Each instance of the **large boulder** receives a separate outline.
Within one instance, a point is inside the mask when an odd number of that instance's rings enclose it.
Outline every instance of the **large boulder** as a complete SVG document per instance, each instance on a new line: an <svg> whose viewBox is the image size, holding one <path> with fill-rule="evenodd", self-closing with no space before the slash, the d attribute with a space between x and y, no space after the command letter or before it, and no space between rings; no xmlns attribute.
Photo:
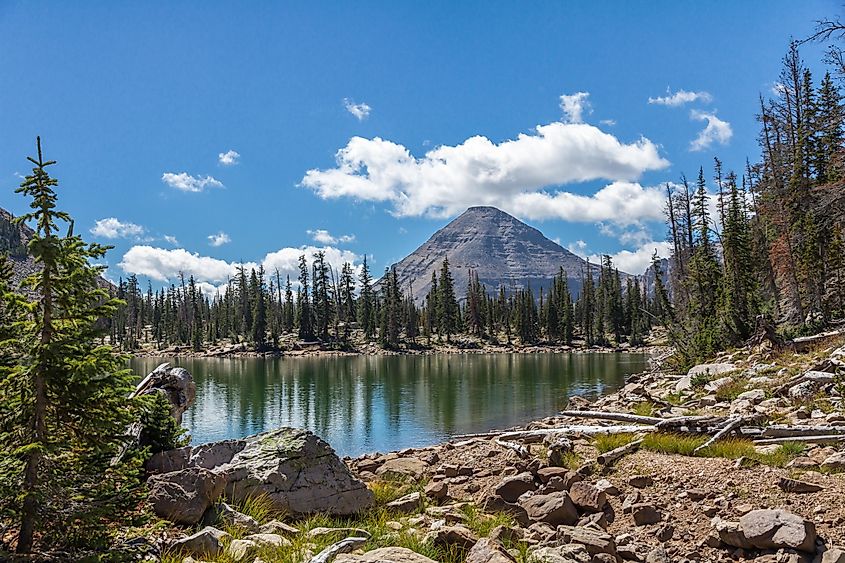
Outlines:
<svg viewBox="0 0 845 563"><path fill-rule="evenodd" d="M736 366L731 363L715 363L711 364L702 364L695 366L689 370L687 374L676 383L676 391L685 391L692 388L693 380L700 376L706 376L711 379L718 375L731 372L736 370Z"/></svg>
<svg viewBox="0 0 845 563"><path fill-rule="evenodd" d="M151 476L148 482L154 507L162 517L178 523L193 524L199 521L203 512L222 497L229 502L238 504L253 496L264 495L273 503L273 507L292 516L320 513L336 515L351 515L372 505L373 495L363 482L355 478L327 443L309 431L290 428L282 428L238 440L229 440L166 452L154 457L151 466L167 470L177 466L181 469Z"/></svg>
<svg viewBox="0 0 845 563"><path fill-rule="evenodd" d="M148 481L149 501L156 514L174 523L192 525L199 522L208 508L214 504L222 492L225 484L225 477L203 468L197 467L190 467L185 469L153 476Z"/></svg>
<svg viewBox="0 0 845 563"><path fill-rule="evenodd" d="M534 495L520 503L525 510L532 521L540 522L544 522L554 526L563 524L568 525L574 525L578 520L578 513L575 506L566 492L559 492L548 494L540 494Z"/></svg>
<svg viewBox="0 0 845 563"><path fill-rule="evenodd" d="M170 545L170 549L174 552L186 555L196 555L202 557L216 557L223 553L224 549L224 542L229 540L232 537L227 533L212 527L206 527L192 535L177 540Z"/></svg>
<svg viewBox="0 0 845 563"><path fill-rule="evenodd" d="M246 438L244 446L230 461L214 468L214 472L226 478L225 496L228 500L238 503L256 495L266 495L276 509L293 516L317 513L337 515L351 515L371 506L373 502L373 495L363 482L355 478L327 443L309 431L289 428L283 428Z"/></svg>
<svg viewBox="0 0 845 563"><path fill-rule="evenodd" d="M467 555L465 563L516 563L517 560L509 553L500 542L489 538L482 538L476 542Z"/></svg>
<svg viewBox="0 0 845 563"><path fill-rule="evenodd" d="M807 552L815 552L816 529L813 523L795 514L779 509L753 510L739 519L741 529L745 537L752 546L762 549L770 549L791 548Z"/></svg>

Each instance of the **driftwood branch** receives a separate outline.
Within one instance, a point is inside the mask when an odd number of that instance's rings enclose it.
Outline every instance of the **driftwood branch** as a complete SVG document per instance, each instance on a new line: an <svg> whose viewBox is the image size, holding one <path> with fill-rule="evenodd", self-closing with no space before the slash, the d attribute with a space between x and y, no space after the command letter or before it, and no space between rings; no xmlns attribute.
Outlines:
<svg viewBox="0 0 845 563"><path fill-rule="evenodd" d="M342 553L347 553L365 544L369 539L362 537L350 537L330 545L318 554L310 559L309 563L330 563L338 555Z"/></svg>
<svg viewBox="0 0 845 563"><path fill-rule="evenodd" d="M754 440L754 444L778 444L791 442L814 443L819 443L838 442L845 441L845 434L838 434L834 435L802 436L767 438Z"/></svg>
<svg viewBox="0 0 845 563"><path fill-rule="evenodd" d="M636 452L644 440L639 439L599 455L596 459L598 464L607 466L612 464L626 455Z"/></svg>
<svg viewBox="0 0 845 563"><path fill-rule="evenodd" d="M497 438L495 441L496 444L506 449L516 452L519 457L524 459L528 457L530 452L528 448L523 445L518 443Z"/></svg>
<svg viewBox="0 0 845 563"><path fill-rule="evenodd" d="M706 442L693 450L693 454L697 454L701 451L706 449L711 446L720 439L727 435L742 425L747 419L741 417L737 417L730 420L713 436Z"/></svg>
<svg viewBox="0 0 845 563"><path fill-rule="evenodd" d="M626 422L634 424L644 424L651 425L659 423L665 419L657 417L636 415L634 414L613 412L593 411L565 410L558 413L560 416L578 418L587 418L601 420L608 420Z"/></svg>
<svg viewBox="0 0 845 563"><path fill-rule="evenodd" d="M835 435L845 435L845 426L818 426L798 425L794 426L782 425L773 425L764 428L761 434L761 438L776 437L791 437L812 436Z"/></svg>
<svg viewBox="0 0 845 563"><path fill-rule="evenodd" d="M571 426L523 431L508 432L499 434L498 438L506 440L523 440L535 438L541 438L550 434L570 434L586 436L591 436L609 434L652 432L656 431L656 426L638 425L620 425L606 426L584 425L573 425Z"/></svg>

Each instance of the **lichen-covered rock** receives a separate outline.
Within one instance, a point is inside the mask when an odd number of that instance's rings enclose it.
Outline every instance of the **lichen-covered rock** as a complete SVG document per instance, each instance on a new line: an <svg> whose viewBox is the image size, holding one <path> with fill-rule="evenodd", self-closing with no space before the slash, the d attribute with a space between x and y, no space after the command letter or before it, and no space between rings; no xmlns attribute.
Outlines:
<svg viewBox="0 0 845 563"><path fill-rule="evenodd" d="M508 553L502 544L498 541L487 538L482 538L476 542L467 555L465 563L516 563L516 559Z"/></svg>
<svg viewBox="0 0 845 563"><path fill-rule="evenodd" d="M225 483L225 477L206 469L198 467L190 467L181 470L150 477L148 481L149 501L156 514L174 523L192 525L199 522L208 508L217 501L223 490Z"/></svg>
<svg viewBox="0 0 845 563"><path fill-rule="evenodd" d="M571 544L555 547L545 546L531 551L531 561L538 563L590 563L592 559L585 546L578 544Z"/></svg>
<svg viewBox="0 0 845 563"><path fill-rule="evenodd" d="M761 549L768 549L791 548L807 552L815 552L816 529L813 523L797 515L783 510L774 509L764 509L762 510L754 510L741 517L739 521L743 534L752 546Z"/></svg>
<svg viewBox="0 0 845 563"><path fill-rule="evenodd" d="M340 515L351 515L371 506L373 502L373 495L363 482L355 478L327 443L309 431L289 428L283 428L246 438L244 447L232 457L231 461L214 468L214 472L225 477L226 482L225 493L226 498L236 503L257 495L265 495L273 504L275 509L283 511L290 515L321 513Z"/></svg>

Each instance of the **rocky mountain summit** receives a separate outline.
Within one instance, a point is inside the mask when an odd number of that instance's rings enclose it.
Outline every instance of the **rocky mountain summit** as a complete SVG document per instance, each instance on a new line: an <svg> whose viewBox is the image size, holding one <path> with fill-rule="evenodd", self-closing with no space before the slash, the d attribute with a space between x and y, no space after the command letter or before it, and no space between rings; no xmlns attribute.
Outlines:
<svg viewBox="0 0 845 563"><path fill-rule="evenodd" d="M541 287L546 291L561 268L567 273L570 289L575 296L580 290L582 277L588 273L587 262L546 237L537 229L494 207L480 206L470 208L437 232L421 246L395 265L399 282L404 291L410 291L418 304L423 302L431 286L432 272L439 272L444 258L448 258L458 299L465 297L470 270L475 271L480 281L492 292L503 286L509 292L529 286L537 293ZM598 265L593 265L590 270L595 277L598 273Z"/></svg>

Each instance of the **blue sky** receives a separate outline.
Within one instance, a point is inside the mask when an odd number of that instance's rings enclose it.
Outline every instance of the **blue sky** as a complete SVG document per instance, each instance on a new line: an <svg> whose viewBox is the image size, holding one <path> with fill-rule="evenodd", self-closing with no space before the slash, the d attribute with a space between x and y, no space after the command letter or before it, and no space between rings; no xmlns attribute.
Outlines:
<svg viewBox="0 0 845 563"><path fill-rule="evenodd" d="M809 34L816 19L836 14L840 7L833 1L773 2L486 2L224 3L2 2L0 15L0 206L20 214L25 202L13 193L38 134L61 182L61 206L92 239L111 244L109 276L115 279L132 271L161 283L181 269L218 286L236 261L259 263L288 272L303 246L329 247L333 260L358 260L366 252L378 271L407 254L469 204L494 204L517 215L560 243L588 254L613 253L622 267L635 272L664 237L656 194L662 183L709 168L716 154L733 170L757 156L757 95L770 95L789 39ZM822 47L813 45L803 49L805 61L819 74Z"/></svg>

